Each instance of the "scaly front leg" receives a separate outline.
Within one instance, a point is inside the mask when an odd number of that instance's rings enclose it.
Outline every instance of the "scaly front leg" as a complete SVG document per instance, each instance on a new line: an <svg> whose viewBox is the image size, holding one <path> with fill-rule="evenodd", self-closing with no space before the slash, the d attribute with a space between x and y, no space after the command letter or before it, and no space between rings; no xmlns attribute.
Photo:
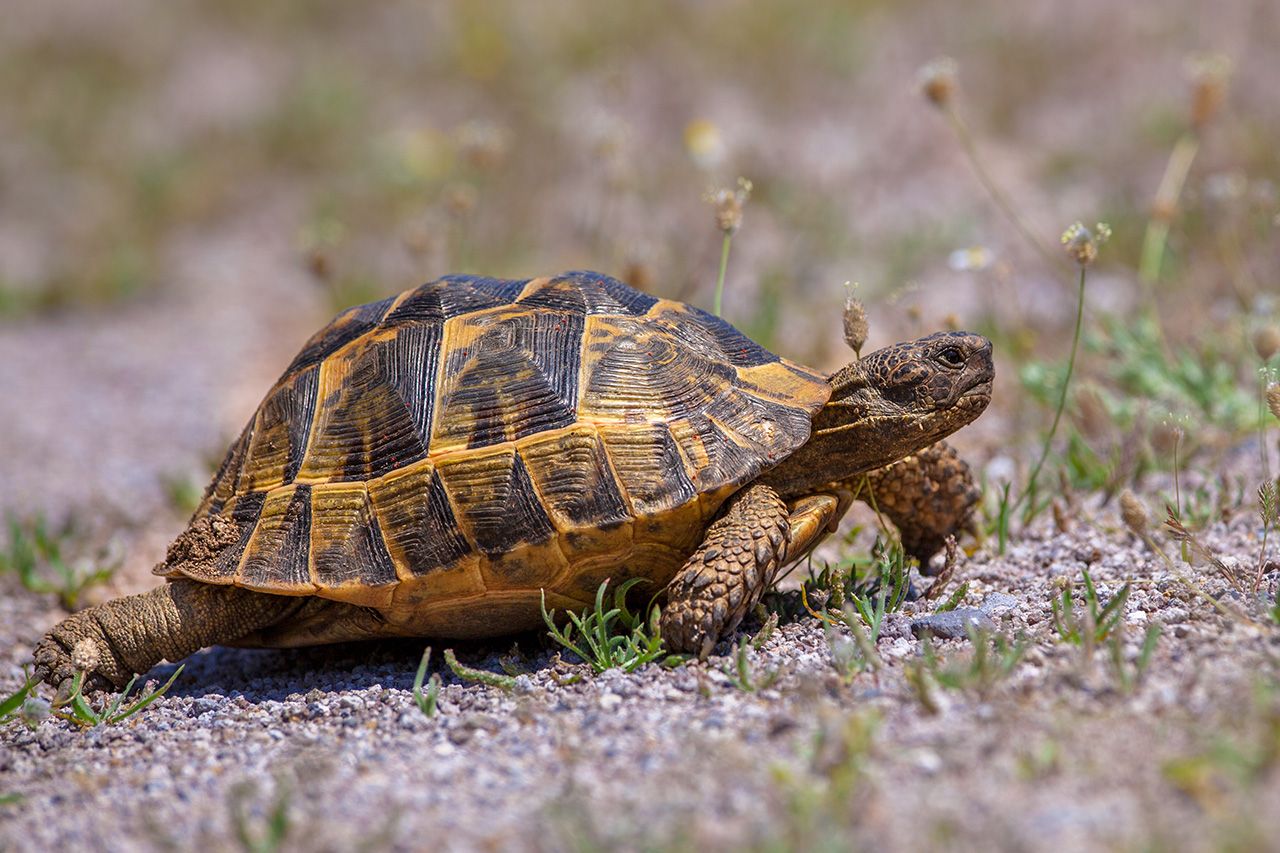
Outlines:
<svg viewBox="0 0 1280 853"><path fill-rule="evenodd" d="M695 653L705 659L719 638L733 631L773 581L782 566L808 552L834 525L848 505L848 501L826 494L803 497L791 510L771 487L756 484L731 498L723 515L709 527L703 542L668 586L668 601L660 622L661 635L672 650Z"/></svg>

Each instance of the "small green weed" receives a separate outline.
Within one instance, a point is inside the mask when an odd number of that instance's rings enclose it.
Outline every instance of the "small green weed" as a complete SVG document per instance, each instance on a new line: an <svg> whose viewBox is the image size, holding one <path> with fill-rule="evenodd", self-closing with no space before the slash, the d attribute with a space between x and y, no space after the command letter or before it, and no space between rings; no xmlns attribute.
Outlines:
<svg viewBox="0 0 1280 853"><path fill-rule="evenodd" d="M846 602L851 602L867 619L867 623L871 624L871 612L878 608L882 617L884 612L896 612L905 601L910 587L910 577L904 552L898 543L886 543L878 537L871 550L871 558L864 573L859 571L859 560L849 560L825 566L816 576L811 573L804 586L806 596L821 608L841 609Z"/></svg>
<svg viewBox="0 0 1280 853"><path fill-rule="evenodd" d="M833 665L843 682L849 684L859 674L868 670L879 671L885 665L875 649L881 623L870 624L865 622L850 604L846 603L838 620L849 630L850 638L837 631L831 621L827 621L826 632Z"/></svg>
<svg viewBox="0 0 1280 853"><path fill-rule="evenodd" d="M935 609L935 612L946 612L956 609L963 601L967 595L969 590L969 585L967 581L959 586L947 599Z"/></svg>
<svg viewBox="0 0 1280 853"><path fill-rule="evenodd" d="M738 643L732 656L732 664L722 667L722 671L729 676L732 683L737 687L745 692L757 692L768 688L780 677L781 671L777 669L770 670L758 676L754 672L749 658L748 647L754 647L754 642L745 638Z"/></svg>
<svg viewBox="0 0 1280 853"><path fill-rule="evenodd" d="M1125 661L1123 623L1111 639L1109 660L1112 672L1122 693L1131 694L1143 677L1148 667L1162 631L1160 624L1152 623L1146 630L1143 643L1137 656L1131 662Z"/></svg>
<svg viewBox="0 0 1280 853"><path fill-rule="evenodd" d="M508 692L516 687L517 678L465 666L458 661L453 649L445 649L444 656L446 663L457 676L464 680L498 688ZM424 672L424 665L420 663L419 672ZM420 682L416 678L414 683L420 686Z"/></svg>
<svg viewBox="0 0 1280 853"><path fill-rule="evenodd" d="M0 726L14 720L20 721L29 728L34 730L42 720L49 716L49 703L33 695L33 689L39 683L24 671L25 682L19 689L0 701Z"/></svg>
<svg viewBox="0 0 1280 853"><path fill-rule="evenodd" d="M428 688L424 696L422 687L432 650L429 646L425 650L416 674L413 686L413 695L416 703L424 715L429 718L434 716L438 708L438 696L442 683L439 673L433 673L428 683Z"/></svg>
<svg viewBox="0 0 1280 853"><path fill-rule="evenodd" d="M101 725L113 725L139 712L166 693L183 670L184 666L179 666L167 682L159 688L143 695L133 704L121 710L124 700L138 679L135 675L121 692L101 711L95 710L82 694L84 672L77 672L73 679L71 693L65 700L56 701L53 705L52 713L59 718L83 727L91 727ZM70 708L63 712L62 708Z"/></svg>
<svg viewBox="0 0 1280 853"><path fill-rule="evenodd" d="M1087 491L1102 488L1112 491L1164 460L1155 458L1141 439L1144 415L1152 409L1181 414L1152 430L1152 446L1166 445L1157 457L1172 450L1175 479L1196 452L1195 443L1185 449L1178 446L1184 432L1180 424L1188 421L1238 436L1258 428L1262 421L1256 396L1241 378L1252 370L1253 360L1232 335L1209 335L1194 347L1180 345L1171 351L1156 318L1140 314L1137 318L1101 316L1099 330L1084 333L1083 347L1106 374L1074 398L1081 411L1097 411L1093 419L1082 415L1084 432L1089 421L1105 421L1110 426L1104 441L1091 443L1073 428L1064 462L1074 488ZM1019 370L1019 380L1027 394L1051 406L1064 390L1062 369L1031 360ZM1210 515L1212 504L1201 500L1197 514L1184 513L1180 493L1173 502L1184 519ZM1116 435L1126 438L1117 444Z"/></svg>
<svg viewBox="0 0 1280 853"><path fill-rule="evenodd" d="M73 523L69 522L57 530L50 530L43 515L23 521L11 513L7 518L9 535L7 548L0 552L0 572L15 573L25 588L38 594L55 593L63 609L75 611L82 594L87 588L107 582L122 563L122 559L104 550L90 558L71 560L64 556L65 547L77 536Z"/></svg>
<svg viewBox="0 0 1280 853"><path fill-rule="evenodd" d="M982 702L989 697L994 687L1006 679L1020 661L1026 649L1026 642L1021 636L1011 645L1002 635L991 636L970 624L968 633L972 646L972 652L947 660L940 659L931 636L923 639L923 657L907 666L906 676L923 707L931 713L939 711L938 705L932 694L933 685L949 690L975 693Z"/></svg>
<svg viewBox="0 0 1280 853"><path fill-rule="evenodd" d="M927 602L932 601L940 596L952 579L957 565L958 546L954 535L949 535L945 541L945 557L942 569L938 572L929 588L923 596L923 600ZM969 583L965 581L941 604L936 608L935 612L941 612L953 610L963 601L969 590Z"/></svg>
<svg viewBox="0 0 1280 853"><path fill-rule="evenodd" d="M1277 491L1275 482L1268 480L1258 489L1258 503L1260 519L1263 525L1263 535L1258 558L1258 566L1252 589L1255 593L1260 589L1267 565L1266 554L1268 536L1277 519Z"/></svg>
<svg viewBox="0 0 1280 853"><path fill-rule="evenodd" d="M597 591L594 609L585 609L582 614L568 613L569 621L562 630L554 621L555 610L548 612L545 606L545 592L542 601L542 614L552 638L587 662L596 673L617 667L629 673L650 662L661 660L666 663L682 660L682 656L669 656L665 651L658 627L659 611L657 606L651 607L647 621L641 613L632 613L626 605L626 594L644 578L633 578L614 590L614 607L606 609L605 594L609 581L603 582Z"/></svg>
<svg viewBox="0 0 1280 853"><path fill-rule="evenodd" d="M1082 607L1077 607L1073 584L1067 583L1060 599L1055 599L1052 603L1054 625L1063 641L1079 645L1095 646L1108 638L1120 623L1124 615L1124 607L1131 591L1131 582L1126 582L1122 588L1104 604L1100 600L1087 568L1083 573L1084 592L1081 603Z"/></svg>
<svg viewBox="0 0 1280 853"><path fill-rule="evenodd" d="M886 613L897 611L905 601L910 587L910 578L903 550L898 543L885 544L878 537L872 549L872 568L859 579L857 562L853 561L825 567L816 577L811 576L801 591L805 609L825 624L834 667L847 684L857 675L869 669L877 671L884 666L875 649ZM838 624L847 629L851 637L846 637L835 628ZM811 597L821 611L816 613L809 604Z"/></svg>

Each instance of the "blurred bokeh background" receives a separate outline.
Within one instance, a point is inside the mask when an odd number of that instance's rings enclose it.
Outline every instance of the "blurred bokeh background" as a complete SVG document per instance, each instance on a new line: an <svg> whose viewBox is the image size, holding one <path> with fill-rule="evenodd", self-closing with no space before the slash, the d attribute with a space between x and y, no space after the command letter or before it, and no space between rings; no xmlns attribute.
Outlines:
<svg viewBox="0 0 1280 853"><path fill-rule="evenodd" d="M1107 322L1155 316L1164 354L1189 346L1205 364L1204 338L1240 342L1275 320L1280 122L1280 4L1266 0L1025 3L856 0L601 3L579 0L354 3L227 0L10 0L0 31L0 512L89 515L136 528L184 505L303 339L337 310L455 271L517 278L591 267L658 294L711 305L722 242L707 193L747 177L753 188L729 257L724 316L779 353L832 370L848 358L838 321L850 281L871 315L870 348L946 326L968 326L996 338L1002 387L971 448L980 463L1038 442L1053 410L1026 387L1050 393L1074 331L1077 273L1064 257L1046 257L1013 224L981 180L949 115L921 95L919 69L942 54L957 61L951 116L960 116L992 178L1019 209L1025 229L1049 247L1073 220L1109 222L1115 234L1090 274L1085 318L1096 339L1081 368L1107 363ZM1195 145L1155 282L1139 276L1142 244L1171 154L1190 133ZM1098 369L1096 395L1122 431L1135 424L1131 390ZM1227 375L1253 393L1251 366L1236 360ZM1088 440L1089 400L1068 410ZM1220 98L1197 119L1196 97Z"/></svg>

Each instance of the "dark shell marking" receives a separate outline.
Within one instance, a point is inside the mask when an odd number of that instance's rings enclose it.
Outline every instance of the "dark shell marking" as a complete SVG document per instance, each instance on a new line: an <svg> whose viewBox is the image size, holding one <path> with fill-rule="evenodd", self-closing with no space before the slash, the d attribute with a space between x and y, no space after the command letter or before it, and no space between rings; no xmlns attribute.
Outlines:
<svg viewBox="0 0 1280 853"><path fill-rule="evenodd" d="M390 618L432 627L419 611L465 599L492 599L495 613L544 586L566 599L588 600L600 579L635 573L663 582L696 546L704 524L729 494L808 440L811 418L831 393L823 375L770 353L718 318L691 306L647 296L598 273L576 272L529 282L450 276L387 300L347 310L309 340L228 453L194 518L222 514L243 526L240 541L204 565L160 567L167 574L285 594L312 594L386 609Z"/></svg>

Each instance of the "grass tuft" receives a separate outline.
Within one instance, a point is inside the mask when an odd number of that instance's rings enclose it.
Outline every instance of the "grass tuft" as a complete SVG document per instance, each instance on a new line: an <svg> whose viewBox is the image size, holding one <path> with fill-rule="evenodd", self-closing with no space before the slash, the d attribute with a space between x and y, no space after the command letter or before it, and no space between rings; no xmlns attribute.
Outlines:
<svg viewBox="0 0 1280 853"><path fill-rule="evenodd" d="M135 702L127 707L121 708L125 698L136 683L138 676L134 676L125 687L100 711L92 707L82 693L85 672L77 672L73 679L70 695L64 700L55 701L52 706L52 714L59 718L83 727L92 727L102 725L114 725L136 714L165 694L184 669L184 665L178 668L164 685L149 693L145 693Z"/></svg>
<svg viewBox="0 0 1280 853"><path fill-rule="evenodd" d="M425 649L416 673L412 691L416 703L425 717L432 718L438 709L438 695L442 685L442 681L438 673L433 673L428 683L428 688L425 694L422 689L425 674L427 670L432 650L430 646Z"/></svg>
<svg viewBox="0 0 1280 853"><path fill-rule="evenodd" d="M11 513L7 517L9 534L7 547L0 554L0 573L14 573L25 588L37 594L56 593L62 607L69 612L78 608L82 594L89 588L106 583L122 565L122 557L105 548L93 556L72 559L66 554L75 544L77 533L71 520L58 529L51 529L42 514L23 521Z"/></svg>
<svg viewBox="0 0 1280 853"><path fill-rule="evenodd" d="M613 607L606 608L605 594L609 581L604 581L598 588L594 608L585 609L581 614L570 612L563 629L556 624L554 610L546 611L544 591L542 598L542 614L552 638L558 643L579 656L597 673L616 667L630 673L650 662L661 661L665 663L683 660L683 656L667 655L658 626L660 612L656 604L650 608L647 621L640 613L632 613L626 603L626 595L635 585L647 581L642 578L632 578L614 590Z"/></svg>

